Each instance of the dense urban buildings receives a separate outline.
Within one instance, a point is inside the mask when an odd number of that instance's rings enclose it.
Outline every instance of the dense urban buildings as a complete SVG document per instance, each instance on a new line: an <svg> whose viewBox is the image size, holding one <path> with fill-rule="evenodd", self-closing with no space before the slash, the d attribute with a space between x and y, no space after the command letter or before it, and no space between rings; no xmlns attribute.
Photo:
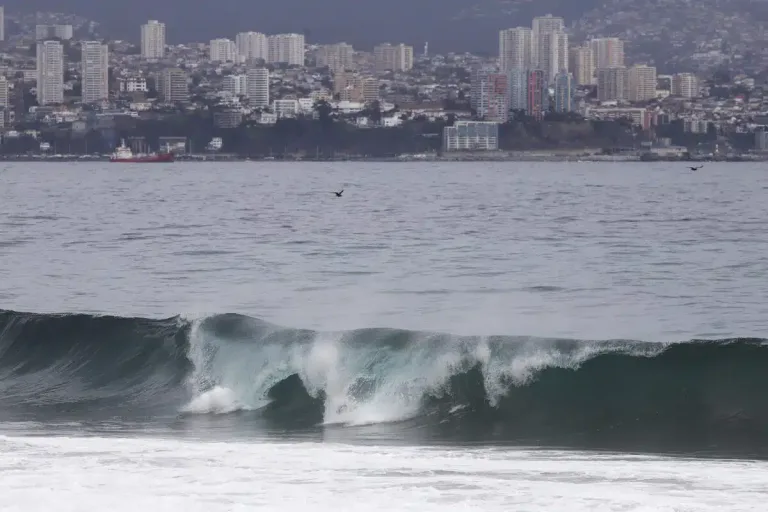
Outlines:
<svg viewBox="0 0 768 512"><path fill-rule="evenodd" d="M418 51L408 42L387 42L359 49L344 41L309 41L300 33L269 34L256 30L226 34L206 42L166 41L166 24L153 19L142 25L132 41L111 41L95 31L98 25L71 15L18 16L5 44L6 65L0 73L0 129L6 134L21 126L35 137L74 137L61 147L77 147L76 138L90 136L88 148L111 144L121 129L148 130L147 135L135 132L130 137L195 137L220 139L210 151L245 151L237 144L261 147L260 151L305 151L299 145L279 142L282 137L306 137L326 131L330 125L346 127L335 136L315 140L310 150L321 153L330 140L348 149L359 136L362 153L378 152L376 138L383 146L408 139L399 150L412 153L420 147L458 151L477 151L497 147L578 144L619 144L620 128L605 129L598 138L599 123L623 123L643 132L640 138L634 132L630 143L685 145L704 137L738 140L747 135L755 150L768 149L768 98L762 103L764 77L745 75L726 67L667 69L640 55L622 39L578 31L562 17L550 14L531 19L529 26L514 26L498 32L498 54L491 57L462 53L430 53L427 41L416 42ZM404 130L399 134L351 135L371 128ZM194 147L208 147L209 140L197 141Z"/></svg>

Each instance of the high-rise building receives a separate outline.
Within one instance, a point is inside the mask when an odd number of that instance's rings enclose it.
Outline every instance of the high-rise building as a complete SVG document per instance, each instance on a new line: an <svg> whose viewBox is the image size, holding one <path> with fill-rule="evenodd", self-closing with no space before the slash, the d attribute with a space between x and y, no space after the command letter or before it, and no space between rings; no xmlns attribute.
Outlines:
<svg viewBox="0 0 768 512"><path fill-rule="evenodd" d="M568 37L565 32L556 30L541 33L539 39L539 58L538 69L545 71L545 78L548 83L552 82L556 74L562 70L568 70Z"/></svg>
<svg viewBox="0 0 768 512"><path fill-rule="evenodd" d="M582 46L570 49L570 60L569 69L573 74L575 81L578 85L591 85L595 83L595 66L593 49L589 46Z"/></svg>
<svg viewBox="0 0 768 512"><path fill-rule="evenodd" d="M632 102L640 102L650 100L656 98L657 78L657 72L655 67L644 65L635 65L628 69L628 100Z"/></svg>
<svg viewBox="0 0 768 512"><path fill-rule="evenodd" d="M509 101L508 97L509 91L508 75L496 73L483 69L475 71L471 86L471 106L475 110L477 117L485 120L498 122L502 123L508 121Z"/></svg>
<svg viewBox="0 0 768 512"><path fill-rule="evenodd" d="M354 51L351 45L342 42L342 43L321 46L318 51L317 56L317 65L320 67L328 67L332 73L342 72L346 70L350 70L354 68L354 64L353 57Z"/></svg>
<svg viewBox="0 0 768 512"><path fill-rule="evenodd" d="M518 27L499 31L499 65L502 72L508 72L514 69L529 69L532 65L532 29L525 27Z"/></svg>
<svg viewBox="0 0 768 512"><path fill-rule="evenodd" d="M527 91L528 75L529 69L517 69L513 69L507 72L509 89L508 95L509 111L514 111L518 110L527 111Z"/></svg>
<svg viewBox="0 0 768 512"><path fill-rule="evenodd" d="M268 62L298 66L304 66L305 62L305 38L303 34L280 34L268 36Z"/></svg>
<svg viewBox="0 0 768 512"><path fill-rule="evenodd" d="M608 68L599 68L597 71L597 82L598 100L603 101L613 101L626 100L628 96L628 70L624 67L610 67Z"/></svg>
<svg viewBox="0 0 768 512"><path fill-rule="evenodd" d="M35 26L36 39L37 41L56 38L63 40L69 40L73 38L73 29L72 25L49 25L39 24Z"/></svg>
<svg viewBox="0 0 768 512"><path fill-rule="evenodd" d="M210 62L235 62L237 59L237 54L235 44L234 42L228 39L214 39L210 41Z"/></svg>
<svg viewBox="0 0 768 512"><path fill-rule="evenodd" d="M374 56L375 66L377 71L387 71L406 72L412 69L413 65L413 47L403 44L393 45L386 43L374 47Z"/></svg>
<svg viewBox="0 0 768 512"><path fill-rule="evenodd" d="M538 120L542 119L547 108L548 94L547 84L544 71L540 70L530 70L527 74L526 94L527 98L526 107L526 114Z"/></svg>
<svg viewBox="0 0 768 512"><path fill-rule="evenodd" d="M605 68L624 67L624 43L620 38L611 37L605 38L592 39L589 46L592 48L595 68Z"/></svg>
<svg viewBox="0 0 768 512"><path fill-rule="evenodd" d="M256 108L269 106L270 102L270 77L268 69L263 68L255 68L247 71L247 90L246 94L251 106Z"/></svg>
<svg viewBox="0 0 768 512"><path fill-rule="evenodd" d="M189 100L189 90L187 73L184 70L176 68L164 69L160 74L158 82L158 92L161 100L166 103L170 103L183 102Z"/></svg>
<svg viewBox="0 0 768 512"><path fill-rule="evenodd" d="M245 60L262 60L266 62L268 58L268 47L267 36L258 32L247 32L237 34L235 42L238 54Z"/></svg>
<svg viewBox="0 0 768 512"><path fill-rule="evenodd" d="M223 90L234 96L242 96L246 95L247 89L247 75L229 75L223 78Z"/></svg>
<svg viewBox="0 0 768 512"><path fill-rule="evenodd" d="M380 97L380 83L378 79L373 77L369 77L362 79L361 86L362 100L366 103L370 103L375 101L379 101Z"/></svg>
<svg viewBox="0 0 768 512"><path fill-rule="evenodd" d="M4 41L5 39L5 24L4 11L4 7L0 5L0 41Z"/></svg>
<svg viewBox="0 0 768 512"><path fill-rule="evenodd" d="M64 59L63 46L59 41L48 41L38 42L36 55L37 59L37 100L40 105L55 104L63 103L64 69Z"/></svg>
<svg viewBox="0 0 768 512"><path fill-rule="evenodd" d="M549 51L543 48L546 44L544 39L548 33L555 32L563 32L565 27L563 17L555 17L548 13L546 16L537 17L533 19L532 30L532 43L533 67L542 70L547 71L546 61L542 61L549 52Z"/></svg>
<svg viewBox="0 0 768 512"><path fill-rule="evenodd" d="M108 75L109 55L107 46L98 41L83 41L81 45L82 51L81 65L82 69L82 103L95 103L109 98L109 86Z"/></svg>
<svg viewBox="0 0 768 512"><path fill-rule="evenodd" d="M147 24L141 26L141 54L144 59L153 60L161 59L165 57L166 34L165 24L154 20L149 20Z"/></svg>
<svg viewBox="0 0 768 512"><path fill-rule="evenodd" d="M7 80L5 76L0 76L0 108L3 108L7 109L10 105L9 90L9 85Z"/></svg>
<svg viewBox="0 0 768 512"><path fill-rule="evenodd" d="M685 98L692 98L700 96L697 76L692 73L679 73L674 75L673 74L671 86L671 95L678 96Z"/></svg>
<svg viewBox="0 0 768 512"><path fill-rule="evenodd" d="M554 103L554 110L557 112L569 112L573 110L573 84L574 80L572 74L566 71L560 71L555 77L554 82L555 86Z"/></svg>

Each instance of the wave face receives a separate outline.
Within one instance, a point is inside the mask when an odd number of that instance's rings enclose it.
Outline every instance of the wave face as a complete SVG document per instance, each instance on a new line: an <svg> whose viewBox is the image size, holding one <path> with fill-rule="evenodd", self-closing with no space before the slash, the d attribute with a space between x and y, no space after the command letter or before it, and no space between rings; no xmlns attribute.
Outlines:
<svg viewBox="0 0 768 512"><path fill-rule="evenodd" d="M323 426L327 429L384 428L392 435L462 442L511 442L528 445L687 452L747 453L752 456L768 456L768 342L760 339L696 340L666 345L633 341L585 341L515 337L459 337L444 334L373 328L335 334L285 328L242 315L218 315L192 321L178 317L160 320L81 315L46 315L0 311L0 419L14 412L59 414L80 417L141 415L173 418L204 414L233 414L246 423L256 417L270 426L289 431Z"/></svg>

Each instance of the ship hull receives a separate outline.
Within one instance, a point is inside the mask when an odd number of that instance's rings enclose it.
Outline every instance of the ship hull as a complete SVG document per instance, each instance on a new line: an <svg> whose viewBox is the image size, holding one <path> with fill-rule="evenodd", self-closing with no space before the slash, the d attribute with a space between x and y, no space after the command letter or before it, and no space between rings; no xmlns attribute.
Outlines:
<svg viewBox="0 0 768 512"><path fill-rule="evenodd" d="M161 154L159 155L154 155L134 157L127 157L123 158L119 157L111 157L109 162L116 163L161 163L174 162L175 159L173 154Z"/></svg>

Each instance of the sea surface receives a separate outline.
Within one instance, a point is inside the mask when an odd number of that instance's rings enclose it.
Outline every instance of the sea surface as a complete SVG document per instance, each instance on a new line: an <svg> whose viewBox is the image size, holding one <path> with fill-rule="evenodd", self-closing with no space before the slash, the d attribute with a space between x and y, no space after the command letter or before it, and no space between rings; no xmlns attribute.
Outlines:
<svg viewBox="0 0 768 512"><path fill-rule="evenodd" d="M255 163L124 165L97 163L5 164L0 176L0 511L140 510L199 511L279 510L388 511L764 511L768 488L768 170L760 164L707 164L698 173L673 163Z"/></svg>

